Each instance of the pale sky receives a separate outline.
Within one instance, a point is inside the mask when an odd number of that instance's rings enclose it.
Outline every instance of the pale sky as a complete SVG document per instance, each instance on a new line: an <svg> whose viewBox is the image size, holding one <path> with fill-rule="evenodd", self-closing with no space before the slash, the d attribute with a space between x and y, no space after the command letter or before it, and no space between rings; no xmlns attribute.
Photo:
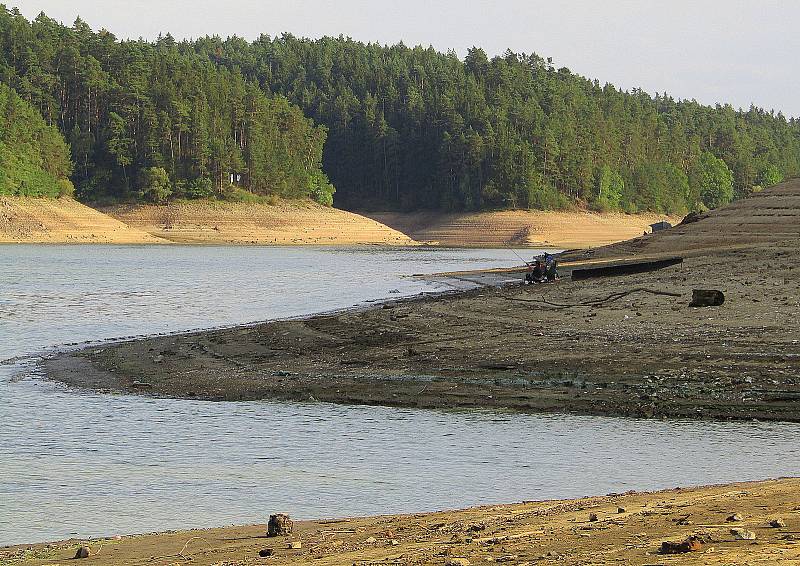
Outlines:
<svg viewBox="0 0 800 566"><path fill-rule="evenodd" d="M800 0L544 0L328 0L0 0L10 7L16 5L29 19L41 12L70 25L78 14L94 29L107 28L119 38L156 38L160 32L168 32L178 39L209 35L237 35L251 40L263 33L273 36L286 32L305 37L346 35L361 41L431 45L442 51L453 48L462 57L472 45L482 47L490 56L501 54L506 48L553 58L557 67L565 66L582 75L627 89L638 87L652 94L665 91L677 98L694 98L705 104L724 102L746 109L751 103L800 118Z"/></svg>

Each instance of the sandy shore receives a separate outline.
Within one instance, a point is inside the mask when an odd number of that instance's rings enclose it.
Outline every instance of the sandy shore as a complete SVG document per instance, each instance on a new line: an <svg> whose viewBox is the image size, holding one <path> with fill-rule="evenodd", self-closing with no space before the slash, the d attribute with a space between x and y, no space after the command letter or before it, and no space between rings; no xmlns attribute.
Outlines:
<svg viewBox="0 0 800 566"><path fill-rule="evenodd" d="M71 199L38 199L14 197L0 197L0 243L156 243L262 245L373 245L402 246L420 243L464 247L496 247L519 246L571 248L596 246L623 240L642 234L649 224L665 217L654 215L597 214L582 212L539 212L521 211L469 214L412 213L358 214L318 205L310 201L281 201L274 205L203 201L183 201L161 206L141 204L91 208Z"/></svg>
<svg viewBox="0 0 800 566"><path fill-rule="evenodd" d="M515 210L511 211L446 214L431 212L401 213L365 213L365 215L402 232L419 242L456 247L504 247L509 245L567 249L596 247L637 237L650 230L650 224L664 220L677 224L681 219L655 214L628 215L619 213L597 213L582 211L563 212Z"/></svg>
<svg viewBox="0 0 800 566"><path fill-rule="evenodd" d="M163 242L163 240L128 225L74 200L66 198L54 199L1 196L0 201L0 243L108 243L149 244Z"/></svg>
<svg viewBox="0 0 800 566"><path fill-rule="evenodd" d="M147 205L129 205L101 208L102 212L130 226L167 241L181 243L279 245L384 245L392 246L415 245L414 241L405 234L364 216L306 201L282 201L275 205L222 202L191 201L173 203L165 206Z"/></svg>
<svg viewBox="0 0 800 566"><path fill-rule="evenodd" d="M80 545L88 545L92 554L84 563L114 566L191 564L224 566L318 564L322 566L397 564L451 565L507 563L515 565L550 564L583 565L616 564L645 565L668 564L746 565L751 564L800 564L800 479L785 480L596 497L582 499L489 506L449 512L295 523L293 533L286 537L265 538L265 525L173 532L89 541L73 541L0 549L0 564L7 566L41 566L68 563ZM681 555L661 555L662 541L682 542L692 535L700 542L696 551ZM731 531L739 528L755 540L743 540ZM288 549L289 541L301 541L300 549ZM271 558L259 558L259 551L271 549ZM785 527L769 526L775 519L781 519ZM727 521L734 513L740 516L738 521ZM266 515L280 510L264 510Z"/></svg>
<svg viewBox="0 0 800 566"><path fill-rule="evenodd" d="M544 286L487 287L468 292L389 303L376 308L245 327L149 338L49 358L44 365L50 377L75 386L164 396L223 400L282 399L424 407L501 407L522 410L623 416L758 419L800 421L800 315L798 255L800 240L800 206L794 206L800 183L793 182L733 206L735 214L725 209L663 235L655 235L588 253L572 253L573 259L600 261L604 256L649 257L680 253L686 257L682 265L645 274L580 281L564 280ZM693 289L722 289L728 298L722 307L689 308ZM681 249L682 242L694 243L689 249Z"/></svg>

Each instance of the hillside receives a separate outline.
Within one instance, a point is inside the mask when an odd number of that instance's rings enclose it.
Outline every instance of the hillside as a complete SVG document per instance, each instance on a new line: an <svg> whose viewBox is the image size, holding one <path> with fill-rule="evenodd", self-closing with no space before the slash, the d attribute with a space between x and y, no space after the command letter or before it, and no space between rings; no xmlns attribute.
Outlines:
<svg viewBox="0 0 800 566"><path fill-rule="evenodd" d="M282 201L277 205L219 202L187 201L162 206L150 205L129 205L101 208L102 212L134 228L172 242L189 243L272 244L296 245L361 244L410 245L415 243L404 234L366 217L317 204L309 201Z"/></svg>
<svg viewBox="0 0 800 566"><path fill-rule="evenodd" d="M0 243L156 243L162 240L127 225L96 210L66 197L61 199L0 196Z"/></svg>
<svg viewBox="0 0 800 566"><path fill-rule="evenodd" d="M595 257L610 257L636 255L687 254L695 255L713 250L762 247L767 248L794 248L800 241L800 179L795 178L724 207L699 216L697 221L682 224L670 230L661 233L616 244L595 252Z"/></svg>
<svg viewBox="0 0 800 566"><path fill-rule="evenodd" d="M652 223L665 219L675 223L680 220L654 214L626 215L619 213L558 212L552 211L505 211L465 214L444 214L428 212L410 213L364 213L369 217L400 231L417 241L445 246L488 247L523 246L569 248L600 246L641 236Z"/></svg>

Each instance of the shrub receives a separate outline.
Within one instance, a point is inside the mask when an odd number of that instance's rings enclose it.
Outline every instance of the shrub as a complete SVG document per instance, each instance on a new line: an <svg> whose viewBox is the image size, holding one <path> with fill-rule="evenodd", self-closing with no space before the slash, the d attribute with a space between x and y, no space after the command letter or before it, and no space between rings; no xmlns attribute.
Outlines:
<svg viewBox="0 0 800 566"><path fill-rule="evenodd" d="M329 207L333 205L333 194L335 193L335 189L325 174L321 171L317 171L311 176L310 183L311 185L309 194L312 199L318 203Z"/></svg>
<svg viewBox="0 0 800 566"><path fill-rule="evenodd" d="M72 198L75 193L75 188L72 182L68 179L58 179L58 196Z"/></svg>
<svg viewBox="0 0 800 566"><path fill-rule="evenodd" d="M143 168L140 174L140 186L139 195L144 198L156 203L164 203L172 193L169 177L165 169L158 167Z"/></svg>
<svg viewBox="0 0 800 566"><path fill-rule="evenodd" d="M198 178L189 182L186 189L186 194L187 198L198 199L210 198L214 196L214 190L212 181L207 178Z"/></svg>

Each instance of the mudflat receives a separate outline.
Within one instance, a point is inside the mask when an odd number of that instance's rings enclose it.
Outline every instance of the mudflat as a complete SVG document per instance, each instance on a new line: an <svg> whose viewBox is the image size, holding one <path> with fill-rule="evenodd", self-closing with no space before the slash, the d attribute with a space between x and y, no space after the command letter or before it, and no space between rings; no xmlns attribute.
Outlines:
<svg viewBox="0 0 800 566"><path fill-rule="evenodd" d="M489 286L466 292L387 303L374 308L250 326L136 340L57 356L43 362L49 376L71 385L130 393L218 400L284 399L423 407L500 407L520 410L624 416L800 420L800 268L800 182L792 181L672 230L593 251L568 253L564 259L584 264L619 259L684 255L683 264L650 273L576 281L566 277L553 284L497 288ZM721 307L689 308L693 289L720 289L727 299Z"/></svg>
<svg viewBox="0 0 800 566"><path fill-rule="evenodd" d="M571 500L521 503L424 514L298 522L290 535L267 538L265 525L172 532L88 541L76 540L0 549L0 565L35 566L65 563L84 545L91 551L85 563L118 566L149 564L181 564L242 566L256 564L308 564L331 565L416 564L457 565L505 563L518 565L543 564L591 565L606 564L799 564L800 547L798 543L800 479L783 480L595 497ZM692 552L677 556L661 555L662 542L682 543L693 536ZM260 552L272 554L269 558L258 557ZM300 548L288 548L293 540Z"/></svg>

